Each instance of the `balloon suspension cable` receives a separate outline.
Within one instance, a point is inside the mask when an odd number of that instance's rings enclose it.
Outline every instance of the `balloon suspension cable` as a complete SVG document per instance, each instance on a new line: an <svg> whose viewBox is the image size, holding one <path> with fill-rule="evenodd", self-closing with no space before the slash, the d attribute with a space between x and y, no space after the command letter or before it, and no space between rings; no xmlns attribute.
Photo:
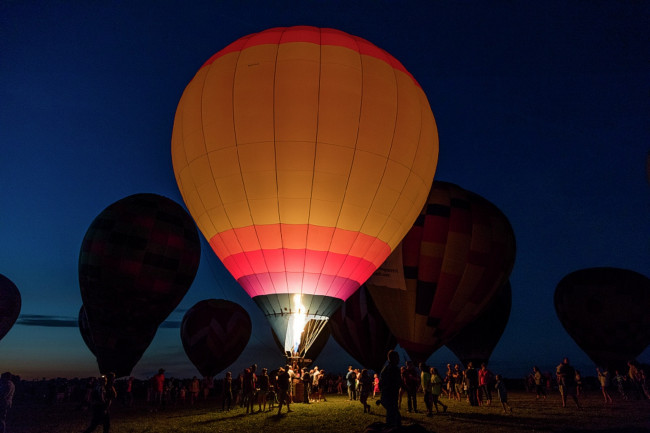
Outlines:
<svg viewBox="0 0 650 433"><path fill-rule="evenodd" d="M305 326L303 333L303 337L299 349L299 356L304 357L309 349L315 341L320 333L326 325L329 319L325 318L323 319L315 319L309 320Z"/></svg>

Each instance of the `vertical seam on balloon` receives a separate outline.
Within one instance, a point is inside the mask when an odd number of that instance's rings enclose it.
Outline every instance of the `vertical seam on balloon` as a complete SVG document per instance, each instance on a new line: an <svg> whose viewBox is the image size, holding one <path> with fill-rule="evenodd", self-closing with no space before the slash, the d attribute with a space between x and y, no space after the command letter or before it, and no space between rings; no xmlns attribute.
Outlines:
<svg viewBox="0 0 650 433"><path fill-rule="evenodd" d="M288 294L290 290L287 273L287 265L285 253L283 227L280 209L280 194L278 182L278 162L277 147L276 126L275 122L276 118L276 98L277 74L279 51L281 41L284 34L288 28L284 27L278 39L275 56L275 60L273 74L273 89L272 104L273 126L273 140L275 163L276 196L281 245L281 249L284 266L284 272L280 273L284 276ZM271 284L277 298L278 292L275 283L270 277ZM291 312L291 299L289 295L289 312ZM280 304L278 301L278 307L280 307L280 313L283 314L283 312ZM263 253L261 257L265 257ZM286 342L286 334L285 336L285 344Z"/></svg>
<svg viewBox="0 0 650 433"><path fill-rule="evenodd" d="M235 123L235 82L242 52L246 49L248 43L252 37L246 41L238 52L238 56L233 75L232 98L233 116L233 133L235 137L235 148L238 160L239 160L239 142L237 139L237 135ZM240 241L236 231L231 223L230 224L233 229L233 234L240 246L244 257L250 266L252 271L254 268ZM248 199L241 164L238 164L243 189L246 196ZM250 205L247 199L247 204L252 225L255 229L255 224L254 224ZM261 286L261 283L257 271L252 274ZM229 223L231 219L228 217Z"/></svg>
<svg viewBox="0 0 650 433"><path fill-rule="evenodd" d="M311 192L310 194L309 203L307 231L305 241L305 253L303 258L302 281L300 291L302 297L306 270L305 267L307 259L307 254L308 250L307 245L309 237L309 232L312 226L310 222L311 218L311 210L314 187L314 181L316 174L316 156L318 148L318 137L320 113L321 79L322 81L322 29L318 27L319 37L319 66L318 89L317 95L318 100L317 104L318 107L316 115L316 129L314 137L314 153L312 167ZM311 312L312 305L317 293L316 294L317 281L307 309L307 313ZM320 300L316 313L321 304L323 299Z"/></svg>
<svg viewBox="0 0 650 433"><path fill-rule="evenodd" d="M354 161L356 157L360 126L362 113L363 101L363 87L364 82L363 77L363 64L362 57L358 41L354 36L350 36L357 47L357 52L359 56L359 61L361 73L361 94L359 100L360 109L359 110L359 119L357 123L357 128L355 142L354 151L347 178L345 190L333 232L329 243L328 250L321 269L321 277L322 275L322 271L331 252L332 242L338 228L341 213L345 200L352 170L354 166ZM324 296L330 296L329 293L338 275L338 270L325 292Z"/></svg>

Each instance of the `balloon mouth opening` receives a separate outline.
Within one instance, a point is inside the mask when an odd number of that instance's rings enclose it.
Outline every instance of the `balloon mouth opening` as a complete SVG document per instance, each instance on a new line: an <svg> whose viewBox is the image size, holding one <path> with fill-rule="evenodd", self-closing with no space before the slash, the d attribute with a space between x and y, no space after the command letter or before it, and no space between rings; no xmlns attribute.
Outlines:
<svg viewBox="0 0 650 433"><path fill-rule="evenodd" d="M294 294L292 298L292 312L289 316L287 330L284 345L284 350L292 356L303 357L328 320L327 316L307 313L308 309L302 304L302 294Z"/></svg>

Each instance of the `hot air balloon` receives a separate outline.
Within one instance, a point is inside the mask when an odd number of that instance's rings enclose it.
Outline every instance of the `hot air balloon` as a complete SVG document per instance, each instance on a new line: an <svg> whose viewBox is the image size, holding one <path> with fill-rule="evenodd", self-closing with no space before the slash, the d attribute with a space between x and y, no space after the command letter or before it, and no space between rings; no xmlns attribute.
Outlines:
<svg viewBox="0 0 650 433"><path fill-rule="evenodd" d="M207 299L197 303L186 312L182 320L180 332L183 347L188 357L201 374L205 377L210 377L214 376L233 363L239 356L247 345L251 334L252 326L248 313L239 305L233 302L221 299Z"/></svg>
<svg viewBox="0 0 650 433"><path fill-rule="evenodd" d="M329 340L331 333L330 326L325 326L318 334L313 342L303 355L303 359L297 360L302 366L309 365L315 361L326 345ZM280 341L276 333L271 329L273 339L279 350L284 352L284 343ZM312 333L308 332L304 332L299 346L305 347L304 338ZM294 354L287 352L284 354L291 362ZM305 327L314 326L319 325L316 323L309 323L309 321Z"/></svg>
<svg viewBox="0 0 650 433"><path fill-rule="evenodd" d="M21 298L19 290L13 282L8 278L1 274L0 275L0 340L6 335L13 326L19 316L21 308Z"/></svg>
<svg viewBox="0 0 650 433"><path fill-rule="evenodd" d="M96 350L87 316L85 310L84 306L82 305L79 312L78 317L78 325L80 333L84 342L92 354L96 356Z"/></svg>
<svg viewBox="0 0 650 433"><path fill-rule="evenodd" d="M515 260L515 237L509 221L497 207L482 197L451 183L434 181L427 202L415 224L405 237L401 245L369 280L367 286L377 307L400 344L415 362L426 361L433 352L449 341L466 326L477 318L493 299L499 288L507 281Z"/></svg>
<svg viewBox="0 0 650 433"><path fill-rule="evenodd" d="M424 91L396 58L365 40L337 30L311 27L275 28L245 36L216 53L203 65L185 89L176 111L171 146L173 167L180 192L192 216L220 260L264 313L288 351L294 352L302 339L307 343L298 350L303 354L331 315L385 260L414 222L428 194L437 163L438 145L436 125ZM305 331L304 324L313 319L321 322L313 331Z"/></svg>
<svg viewBox="0 0 650 433"><path fill-rule="evenodd" d="M624 367L628 361L637 357L650 343L650 279L643 275L631 270L609 267L598 267L574 271L565 276L558 284L555 291L554 302L557 315L566 331L595 364L602 367L619 368Z"/></svg>
<svg viewBox="0 0 650 433"><path fill-rule="evenodd" d="M388 351L395 348L397 342L375 305L365 285L363 285L352 295L346 301L331 317L329 321L332 335L338 344L364 367L379 373L386 361Z"/></svg>
<svg viewBox="0 0 650 433"><path fill-rule="evenodd" d="M483 363L488 364L491 354L498 343L506 327L510 314L512 302L512 294L510 282L506 282L499 290L490 304L479 316L476 320L465 327L445 345L461 360L466 367L471 360L474 366L479 366Z"/></svg>
<svg viewBox="0 0 650 433"><path fill-rule="evenodd" d="M102 211L90 225L83 240L79 260L79 279L82 298L95 348L99 368L102 373L113 371L119 376L128 375L152 340L158 327L175 308L188 290L197 271L200 257L200 243L197 230L191 218L180 205L169 199L155 194L135 194L115 202Z"/></svg>

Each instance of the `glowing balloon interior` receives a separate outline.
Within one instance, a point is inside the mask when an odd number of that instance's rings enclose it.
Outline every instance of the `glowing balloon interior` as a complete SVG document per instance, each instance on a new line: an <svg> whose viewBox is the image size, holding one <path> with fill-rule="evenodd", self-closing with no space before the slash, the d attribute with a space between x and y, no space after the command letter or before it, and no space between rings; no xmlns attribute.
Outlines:
<svg viewBox="0 0 650 433"><path fill-rule="evenodd" d="M416 81L394 57L364 39L335 30L310 27L274 28L240 38L211 57L199 70L186 88L177 107L172 137L172 160L178 187L194 220L223 264L265 313L284 345L296 343L296 327L306 319L327 318L379 267L413 224L426 199L437 164L438 144L436 124L425 94ZM294 294L301 294L300 302L295 301Z"/></svg>

